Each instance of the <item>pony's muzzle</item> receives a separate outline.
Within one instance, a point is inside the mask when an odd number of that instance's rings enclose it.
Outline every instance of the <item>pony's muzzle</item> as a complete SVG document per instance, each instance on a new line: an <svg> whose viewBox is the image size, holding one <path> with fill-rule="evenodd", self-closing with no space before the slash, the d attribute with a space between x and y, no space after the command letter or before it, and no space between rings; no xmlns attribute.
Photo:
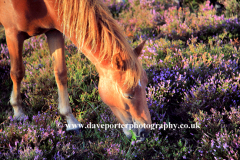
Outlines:
<svg viewBox="0 0 240 160"><path fill-rule="evenodd" d="M142 142L146 140L146 138L150 137L149 136L149 132L143 131L139 134L141 135L137 137L137 141L135 142Z"/></svg>
<svg viewBox="0 0 240 160"><path fill-rule="evenodd" d="M135 134L136 138L136 142L142 142L146 140L146 138L150 137L149 136L150 130L143 128L123 128L123 132L124 132L128 139L132 139L132 134Z"/></svg>

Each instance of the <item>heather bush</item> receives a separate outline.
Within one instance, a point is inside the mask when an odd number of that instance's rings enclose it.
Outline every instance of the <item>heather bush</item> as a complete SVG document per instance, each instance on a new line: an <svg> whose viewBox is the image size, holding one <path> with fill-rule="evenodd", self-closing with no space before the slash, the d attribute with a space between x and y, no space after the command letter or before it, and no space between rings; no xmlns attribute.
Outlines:
<svg viewBox="0 0 240 160"><path fill-rule="evenodd" d="M151 32L154 32L153 29L155 27L156 23L154 19L155 17L153 13L155 11L151 5L151 2L147 1L134 1L130 3L130 7L126 10L122 11L122 12L119 16L119 22L123 27L128 37L133 37L140 33L143 34L154 34Z"/></svg>
<svg viewBox="0 0 240 160"><path fill-rule="evenodd" d="M229 18L225 18L224 14L220 16L216 15L216 11L211 8L213 7L209 6L209 5L209 1L208 1L202 5L201 4L197 13L191 13L189 9L184 7L183 11L177 11L176 7L169 8L169 9L164 12L164 19L166 23L160 27L161 33L162 36L166 35L171 38L176 39L182 39L186 41L187 40L192 36L197 37L201 40L206 41L209 37L226 32L229 34L229 38L234 38L238 37L239 23L237 18L233 17Z"/></svg>
<svg viewBox="0 0 240 160"><path fill-rule="evenodd" d="M237 16L235 15L239 16L240 6L240 5L239 1L235 0L230 0L226 1L221 1L224 5L226 9L225 14L227 17L228 17Z"/></svg>
<svg viewBox="0 0 240 160"><path fill-rule="evenodd" d="M211 110L211 114L201 111L197 114L193 114L194 120L195 121L201 124L201 132L200 130L201 138L198 142L198 146L196 151L195 152L195 157L201 158L214 159L219 159L219 157L226 159L237 159L239 158L240 146L240 132L239 128L240 124L239 122L240 118L240 108L233 107L232 106L230 111L225 110L221 113L212 108Z"/></svg>

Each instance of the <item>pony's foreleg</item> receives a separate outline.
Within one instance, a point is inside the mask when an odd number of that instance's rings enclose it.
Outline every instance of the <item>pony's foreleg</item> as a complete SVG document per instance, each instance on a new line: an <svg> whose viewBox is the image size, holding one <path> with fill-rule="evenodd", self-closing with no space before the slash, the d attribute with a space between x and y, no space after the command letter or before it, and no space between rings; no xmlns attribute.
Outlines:
<svg viewBox="0 0 240 160"><path fill-rule="evenodd" d="M13 108L14 112L14 118L18 119L19 120L23 119L25 115L23 112L21 104L22 102L21 96L20 92L21 82L24 76L25 72L25 68L23 64L22 55L23 41L24 43L25 38L23 34L18 32L13 29L6 29L6 39L9 51L11 63L11 67L10 74L13 84L13 88L10 99L10 102Z"/></svg>
<svg viewBox="0 0 240 160"><path fill-rule="evenodd" d="M67 71L65 59L64 50L64 39L62 33L56 30L51 30L46 33L49 47L50 51L52 55L54 66L54 70L56 82L58 87L59 105L59 110L60 114L64 116L67 120L68 126L66 130L78 130L80 125L80 124L77 120L72 113L72 110L70 106L69 101L67 87Z"/></svg>

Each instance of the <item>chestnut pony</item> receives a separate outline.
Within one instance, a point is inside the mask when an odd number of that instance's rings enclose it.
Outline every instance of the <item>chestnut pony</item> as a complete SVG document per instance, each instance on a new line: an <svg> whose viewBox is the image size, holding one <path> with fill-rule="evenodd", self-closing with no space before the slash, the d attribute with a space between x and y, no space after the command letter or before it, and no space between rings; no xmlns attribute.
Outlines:
<svg viewBox="0 0 240 160"><path fill-rule="evenodd" d="M10 101L14 111L14 117L21 120L25 115L22 110L20 93L21 81L24 77L25 71L22 58L22 52L24 40L36 35L46 33L49 48L53 59L54 67L54 72L58 88L59 102L59 111L66 119L68 124L80 124L73 115L69 103L67 87L67 71L64 54L64 34L75 44L96 67L99 73L99 92L102 100L110 107L112 111L122 124L146 124L151 125L151 119L146 100L146 95L145 88L148 80L146 74L141 65L138 58L144 45L144 42L134 49L132 49L127 41L123 32L111 15L108 9L101 0L7 0L0 0L0 25L4 25L6 38L11 60L11 68L10 75L13 82L13 89L11 94ZM128 126L122 129L127 137L131 138L131 130L139 137L139 141L143 141L148 135L150 131L150 127L132 127ZM67 130L75 130L79 128L67 128Z"/></svg>

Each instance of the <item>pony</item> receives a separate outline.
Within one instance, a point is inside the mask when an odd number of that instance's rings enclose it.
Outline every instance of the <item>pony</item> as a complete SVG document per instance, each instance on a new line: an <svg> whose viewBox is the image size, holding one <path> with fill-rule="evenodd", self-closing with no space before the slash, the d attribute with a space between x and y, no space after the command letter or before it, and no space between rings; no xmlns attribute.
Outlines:
<svg viewBox="0 0 240 160"><path fill-rule="evenodd" d="M74 116L69 103L67 87L67 71L64 53L64 35L70 39L85 55L96 67L99 74L99 81L98 88L100 96L103 102L108 105L121 124L125 124L123 131L128 138L132 137L131 129L138 138L138 141L144 141L150 132L150 127L144 127L151 125L151 118L147 104L145 88L148 82L147 75L138 59L144 46L145 40L133 50L128 42L124 33L111 15L107 7L101 0L7 0L0 0L0 25L4 25L7 44L9 51L11 63L10 77L13 83L13 88L10 98L10 104L12 105L15 119L19 120L23 119L25 115L22 108L22 101L20 93L21 82L25 74L25 70L22 58L23 41L35 35L46 34L50 52L53 58L55 79L57 84L59 101L58 106L59 112L66 120L68 124L78 124L74 126L80 126L80 124ZM79 132L80 128L68 127L67 131L75 130ZM137 124L142 127L131 127L131 124Z"/></svg>

